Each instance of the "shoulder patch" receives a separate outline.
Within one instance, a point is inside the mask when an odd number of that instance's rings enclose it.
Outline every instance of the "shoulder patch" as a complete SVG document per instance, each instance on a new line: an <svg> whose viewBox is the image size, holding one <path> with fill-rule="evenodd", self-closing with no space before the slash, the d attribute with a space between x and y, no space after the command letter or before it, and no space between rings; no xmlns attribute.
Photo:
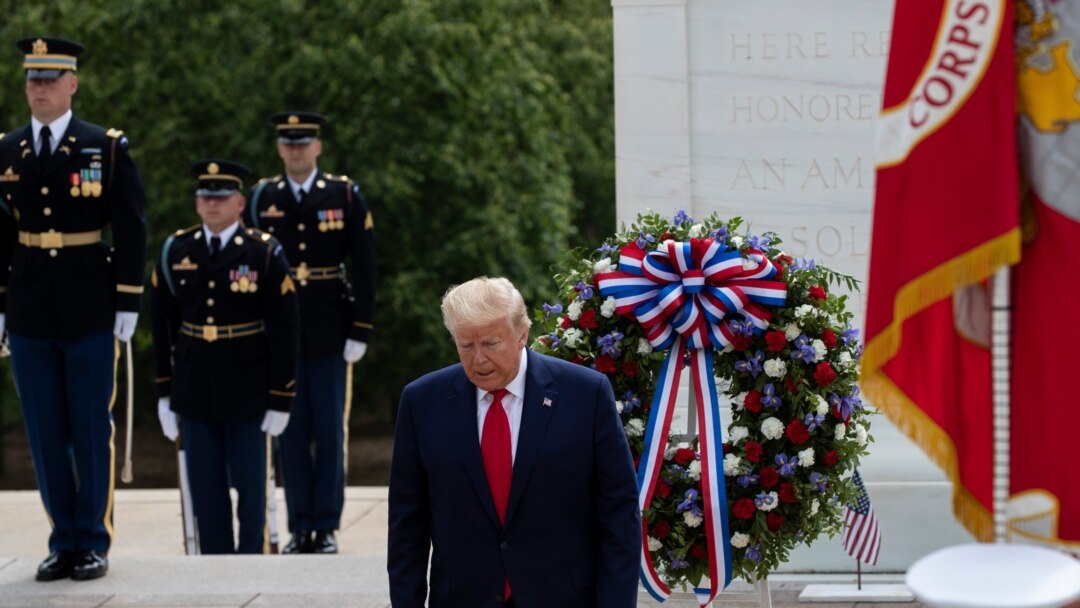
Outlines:
<svg viewBox="0 0 1080 608"><path fill-rule="evenodd" d="M338 175L324 174L326 178L332 181L340 182L344 182L351 183L352 179L345 175Z"/></svg>
<svg viewBox="0 0 1080 608"><path fill-rule="evenodd" d="M257 184L273 183L280 182L283 178L281 174L263 178L258 181Z"/></svg>
<svg viewBox="0 0 1080 608"><path fill-rule="evenodd" d="M119 138L123 135L123 131L113 128L111 128L106 131L106 136L113 138Z"/></svg>
<svg viewBox="0 0 1080 608"><path fill-rule="evenodd" d="M201 227L201 224L195 224L195 225L185 228L177 230L174 234L176 236L180 236L184 234L193 232Z"/></svg>

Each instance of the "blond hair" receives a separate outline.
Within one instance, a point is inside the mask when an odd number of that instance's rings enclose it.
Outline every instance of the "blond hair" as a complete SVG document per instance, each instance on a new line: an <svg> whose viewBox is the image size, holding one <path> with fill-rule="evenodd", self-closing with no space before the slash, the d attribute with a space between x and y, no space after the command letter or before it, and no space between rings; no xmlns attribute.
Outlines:
<svg viewBox="0 0 1080 608"><path fill-rule="evenodd" d="M456 328L472 328L484 326L504 319L509 320L516 331L526 330L532 325L522 295L509 280L501 277L493 278L482 276L452 287L443 295L441 307L444 324L453 337Z"/></svg>

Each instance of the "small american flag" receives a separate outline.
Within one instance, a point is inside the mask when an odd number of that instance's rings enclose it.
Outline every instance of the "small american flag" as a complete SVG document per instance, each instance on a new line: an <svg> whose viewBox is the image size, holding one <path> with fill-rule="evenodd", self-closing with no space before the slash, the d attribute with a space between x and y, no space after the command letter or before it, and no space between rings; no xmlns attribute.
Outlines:
<svg viewBox="0 0 1080 608"><path fill-rule="evenodd" d="M545 397L543 400L543 406L546 407L551 407L552 405L552 400L549 398Z"/></svg>
<svg viewBox="0 0 1080 608"><path fill-rule="evenodd" d="M881 533L867 492L860 475L856 469L853 476L853 480L858 490L857 498L854 505L848 505L845 509L845 527L842 537L842 543L847 553L861 562L873 565L877 563L881 542Z"/></svg>

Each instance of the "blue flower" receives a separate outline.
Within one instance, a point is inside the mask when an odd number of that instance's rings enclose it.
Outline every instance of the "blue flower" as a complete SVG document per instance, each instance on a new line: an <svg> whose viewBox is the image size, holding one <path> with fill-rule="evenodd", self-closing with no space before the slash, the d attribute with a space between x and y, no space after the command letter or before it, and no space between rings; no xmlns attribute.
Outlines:
<svg viewBox="0 0 1080 608"><path fill-rule="evenodd" d="M797 258L790 267L792 271L808 271L813 270L816 266L816 261L812 259L802 258Z"/></svg>
<svg viewBox="0 0 1080 608"><path fill-rule="evenodd" d="M726 226L720 226L711 232L710 235L713 238L718 241L725 241L728 235L728 231Z"/></svg>
<svg viewBox="0 0 1080 608"><path fill-rule="evenodd" d="M822 424L824 420L824 415L814 413L810 413L805 416L804 423L807 427L808 432L812 432Z"/></svg>
<svg viewBox="0 0 1080 608"><path fill-rule="evenodd" d="M782 477L787 477L792 475L798 466L798 459L794 457L789 458L786 454L780 453L775 456L775 461L778 466L778 471Z"/></svg>
<svg viewBox="0 0 1080 608"><path fill-rule="evenodd" d="M557 333L553 333L548 336L548 342L549 348L553 350L557 348L562 343Z"/></svg>
<svg viewBox="0 0 1080 608"><path fill-rule="evenodd" d="M859 396L860 392L858 386L853 386L849 395L841 398L841 413L846 418L845 411L849 414L857 410L861 410L863 405Z"/></svg>
<svg viewBox="0 0 1080 608"><path fill-rule="evenodd" d="M624 335L618 331L614 331L609 334L596 338L597 346L600 346L600 355L608 355L614 358L618 358L621 352L618 346L618 342L623 339Z"/></svg>
<svg viewBox="0 0 1080 608"><path fill-rule="evenodd" d="M749 373L755 378L761 373L764 356L761 350L755 352L753 356L747 356L747 359L735 363L735 369L740 372Z"/></svg>
<svg viewBox="0 0 1080 608"><path fill-rule="evenodd" d="M811 345L808 337L804 335L800 335L794 342L794 347L791 353L791 358L798 361L808 364L812 363L816 357L816 352Z"/></svg>
<svg viewBox="0 0 1080 608"><path fill-rule="evenodd" d="M767 237L755 235L752 235L748 237L747 241L750 248L760 250L764 250L771 244L771 240Z"/></svg>
<svg viewBox="0 0 1080 608"><path fill-rule="evenodd" d="M702 516L702 509L697 505L698 491L691 489L686 491L685 496L685 500L678 504L675 512L680 513L689 510L694 516Z"/></svg>
<svg viewBox="0 0 1080 608"><path fill-rule="evenodd" d="M816 486L810 491L817 492L825 492L827 483L825 476L814 470L809 477L809 481Z"/></svg>
<svg viewBox="0 0 1080 608"><path fill-rule="evenodd" d="M773 383L767 383L762 390L762 396L760 401L763 406L775 409L779 408L782 404L780 397L774 394L774 388Z"/></svg>
<svg viewBox="0 0 1080 608"><path fill-rule="evenodd" d="M544 321L547 321L549 317L553 314L559 314L563 312L563 308L561 304L557 304L551 305L545 303L541 306L545 312Z"/></svg>
<svg viewBox="0 0 1080 608"><path fill-rule="evenodd" d="M737 477L737 482L741 487L746 488L751 484L755 484L759 483L759 476L755 474L745 474Z"/></svg>
<svg viewBox="0 0 1080 608"><path fill-rule="evenodd" d="M830 404L843 420L847 420L855 410L857 406L861 407L861 402L857 397L853 399L850 395L842 398L835 394L831 393L828 399Z"/></svg>
<svg viewBox="0 0 1080 608"><path fill-rule="evenodd" d="M667 551L670 559L670 568L676 570L681 569L685 569L689 567L688 561L680 557L675 553L671 551Z"/></svg>
<svg viewBox="0 0 1080 608"><path fill-rule="evenodd" d="M729 327L736 336L752 337L755 329L753 324L749 321L740 322L740 321L736 319L729 320Z"/></svg>
<svg viewBox="0 0 1080 608"><path fill-rule="evenodd" d="M639 232L639 238L635 242L639 249L645 249L651 243L655 242L655 237L649 234L643 232Z"/></svg>
<svg viewBox="0 0 1080 608"><path fill-rule="evenodd" d="M755 564L760 562L762 558L759 548L759 544L754 544L747 547L745 555L747 559L749 559L755 563Z"/></svg>
<svg viewBox="0 0 1080 608"><path fill-rule="evenodd" d="M616 247L610 244L605 241L599 249L597 249L597 252L603 254L611 253L617 251L618 251Z"/></svg>
<svg viewBox="0 0 1080 608"><path fill-rule="evenodd" d="M635 408L641 408L641 402L639 398L631 391L626 391L622 397L622 399L626 406L626 410L624 411L629 411Z"/></svg>
<svg viewBox="0 0 1080 608"><path fill-rule="evenodd" d="M673 224L676 226L680 226L685 223L692 222L692 218L688 215L685 209L678 209L673 219Z"/></svg>
<svg viewBox="0 0 1080 608"><path fill-rule="evenodd" d="M584 301L591 299L594 293L593 286L580 281L572 288L579 293L578 299Z"/></svg>
<svg viewBox="0 0 1080 608"><path fill-rule="evenodd" d="M849 326L843 330L840 340L843 345L847 345L853 342L857 342L859 338L860 330Z"/></svg>
<svg viewBox="0 0 1080 608"><path fill-rule="evenodd" d="M758 509L762 509L763 507L771 505L776 502L776 498L767 492L761 492L755 496L754 501L755 505Z"/></svg>

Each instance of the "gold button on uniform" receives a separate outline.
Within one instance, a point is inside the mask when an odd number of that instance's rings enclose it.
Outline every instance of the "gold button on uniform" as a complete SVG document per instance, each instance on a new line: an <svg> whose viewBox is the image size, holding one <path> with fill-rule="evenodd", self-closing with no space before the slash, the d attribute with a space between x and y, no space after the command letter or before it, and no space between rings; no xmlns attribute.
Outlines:
<svg viewBox="0 0 1080 608"><path fill-rule="evenodd" d="M213 307L215 303L212 297L207 300L207 306L212 307Z"/></svg>
<svg viewBox="0 0 1080 608"><path fill-rule="evenodd" d="M49 194L49 190L47 186L43 186L41 189L41 193L43 196Z"/></svg>
<svg viewBox="0 0 1080 608"><path fill-rule="evenodd" d="M212 289L215 288L216 284L215 281L211 280L208 283L208 287Z"/></svg>
<svg viewBox="0 0 1080 608"><path fill-rule="evenodd" d="M51 208L47 207L46 206L43 210L43 214L46 216L50 216L52 213L52 212Z"/></svg>
<svg viewBox="0 0 1080 608"><path fill-rule="evenodd" d="M212 324L214 323L214 319L212 316L208 316L207 319L206 323L208 324Z"/></svg>
<svg viewBox="0 0 1080 608"><path fill-rule="evenodd" d="M301 243L298 245L298 249L302 251L305 251L307 247L306 243Z"/></svg>
<svg viewBox="0 0 1080 608"><path fill-rule="evenodd" d="M49 253L50 257L57 257L58 253L59 252L55 249L50 249Z"/></svg>
<svg viewBox="0 0 1080 608"><path fill-rule="evenodd" d="M298 224L297 228L299 231L303 231L305 230L305 226L303 223L299 223L301 224Z"/></svg>

